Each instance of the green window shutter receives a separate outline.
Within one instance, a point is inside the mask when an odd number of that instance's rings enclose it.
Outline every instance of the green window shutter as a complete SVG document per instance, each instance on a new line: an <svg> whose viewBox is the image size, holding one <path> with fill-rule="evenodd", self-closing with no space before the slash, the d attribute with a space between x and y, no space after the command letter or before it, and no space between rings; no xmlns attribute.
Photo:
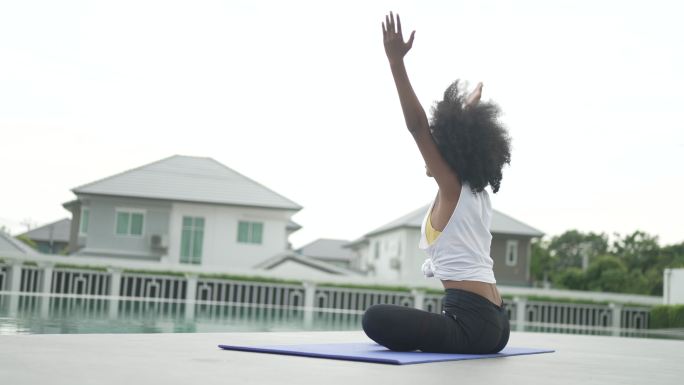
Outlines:
<svg viewBox="0 0 684 385"><path fill-rule="evenodd" d="M119 212L117 213L116 228L116 234L121 235L126 235L128 234L130 214L126 212Z"/></svg>
<svg viewBox="0 0 684 385"><path fill-rule="evenodd" d="M239 223L238 230L238 242L243 243L248 243L249 241L248 235L249 231L249 223L240 221Z"/></svg>
<svg viewBox="0 0 684 385"><path fill-rule="evenodd" d="M185 227L182 231L181 240L181 262L185 263L189 262L191 242L191 229L185 229Z"/></svg>
<svg viewBox="0 0 684 385"><path fill-rule="evenodd" d="M80 233L85 234L87 234L89 221L89 210L88 208L84 208L82 209L81 218L80 229Z"/></svg>
<svg viewBox="0 0 684 385"><path fill-rule="evenodd" d="M251 242L253 243L260 244L262 243L263 223L252 223Z"/></svg>
<svg viewBox="0 0 684 385"><path fill-rule="evenodd" d="M191 239L192 235L192 231L193 217L183 217L182 223L181 244L181 263L189 263L190 261Z"/></svg>
<svg viewBox="0 0 684 385"><path fill-rule="evenodd" d="M199 264L201 263L202 252L203 240L203 231L195 229L193 240L192 263Z"/></svg>
<svg viewBox="0 0 684 385"><path fill-rule="evenodd" d="M183 225L181 239L181 263L200 264L202 255L203 241L204 218L200 217L183 217Z"/></svg>
<svg viewBox="0 0 684 385"><path fill-rule="evenodd" d="M205 224L204 218L200 217L196 217L194 222L195 222L194 236L193 243L193 255L195 264L201 264L201 260L203 248L203 238L204 222Z"/></svg>
<svg viewBox="0 0 684 385"><path fill-rule="evenodd" d="M133 235L142 235L143 231L143 218L144 218L143 214L139 213L132 213L131 216L131 225L130 234Z"/></svg>

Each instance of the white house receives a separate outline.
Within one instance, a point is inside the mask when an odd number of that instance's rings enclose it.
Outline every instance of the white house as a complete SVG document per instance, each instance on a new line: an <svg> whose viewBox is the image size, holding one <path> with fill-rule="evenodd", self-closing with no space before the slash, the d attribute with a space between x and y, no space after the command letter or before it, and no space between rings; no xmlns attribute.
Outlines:
<svg viewBox="0 0 684 385"><path fill-rule="evenodd" d="M347 247L349 240L322 238L313 241L297 249L298 253L316 260L337 266L346 269L355 270L359 270L359 257L351 250Z"/></svg>
<svg viewBox="0 0 684 385"><path fill-rule="evenodd" d="M8 234L4 233L0 231L0 256L3 256L5 254L10 254L33 255L38 254L38 252L22 242Z"/></svg>
<svg viewBox="0 0 684 385"><path fill-rule="evenodd" d="M190 264L223 268L249 269L290 249L288 236L301 227L290 218L301 209L300 205L210 158L183 156L176 155L72 189L77 199L63 204L72 214L72 222L69 249L72 254L87 256L164 262L176 265Z"/></svg>
<svg viewBox="0 0 684 385"><path fill-rule="evenodd" d="M430 205L426 205L378 228L345 246L356 252L359 259L359 267L371 277L375 277L382 280L409 283L421 282L425 280L420 267L427 256L418 246L422 222ZM514 286L527 286L531 285L530 270L530 247L532 239L543 236L543 232L493 209L491 228L492 237L491 256L494 261L494 272L499 284Z"/></svg>

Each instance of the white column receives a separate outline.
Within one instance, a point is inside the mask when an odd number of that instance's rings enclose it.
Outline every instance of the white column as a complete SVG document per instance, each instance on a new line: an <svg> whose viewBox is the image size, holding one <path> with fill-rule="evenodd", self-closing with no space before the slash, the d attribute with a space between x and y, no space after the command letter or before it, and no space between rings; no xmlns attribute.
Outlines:
<svg viewBox="0 0 684 385"><path fill-rule="evenodd" d="M109 304L109 319L117 319L118 315L120 296L122 269L120 268L109 267L107 270L109 274L109 278L110 282L108 290Z"/></svg>
<svg viewBox="0 0 684 385"><path fill-rule="evenodd" d="M9 280L9 285L6 286L8 291L15 293L9 296L8 314L10 318L17 318L18 309L19 295L17 294L20 290L21 285L22 261L10 261Z"/></svg>
<svg viewBox="0 0 684 385"><path fill-rule="evenodd" d="M516 331L524 331L524 327L526 322L525 320L526 308L527 299L523 297L514 297L513 301L516 305L516 319L515 317L516 325Z"/></svg>
<svg viewBox="0 0 684 385"><path fill-rule="evenodd" d="M425 309L424 308L425 296L425 290L414 289L411 291L414 301L414 308L421 310Z"/></svg>
<svg viewBox="0 0 684 385"><path fill-rule="evenodd" d="M51 294L54 267L54 263L50 262L41 262L37 264L42 271L41 274L41 291L44 295L39 298L40 302L41 309L40 313L42 319L49 319L49 306L51 298L47 295Z"/></svg>
<svg viewBox="0 0 684 385"><path fill-rule="evenodd" d="M666 268L663 273L664 277L663 278L663 304L666 305L671 303L670 299L671 293L670 295L671 278L672 270L668 268Z"/></svg>
<svg viewBox="0 0 684 385"><path fill-rule="evenodd" d="M120 293L121 281L122 269L120 268L108 267L107 270L110 275L110 282L108 296L113 297L119 297Z"/></svg>
<svg viewBox="0 0 684 385"><path fill-rule="evenodd" d="M315 303L315 299L316 285L314 282L305 281L303 284L305 293L304 298L304 310L303 308L304 316L304 324L306 329L310 329L313 324L313 312Z"/></svg>
<svg viewBox="0 0 684 385"><path fill-rule="evenodd" d="M611 309L612 327L612 334L617 336L619 334L621 326L621 317L622 305L615 303L610 303L609 308Z"/></svg>
<svg viewBox="0 0 684 385"><path fill-rule="evenodd" d="M186 288L185 311L185 319L190 320L194 319L195 313L195 306L197 289L198 279L198 274L186 274Z"/></svg>
<svg viewBox="0 0 684 385"><path fill-rule="evenodd" d="M51 293L53 276L54 267L54 263L50 262L42 262L37 265L42 269L41 284L41 291L43 294L47 294Z"/></svg>
<svg viewBox="0 0 684 385"><path fill-rule="evenodd" d="M9 283L8 290L11 292L19 292L21 285L22 265L22 261L11 261L9 275Z"/></svg>
<svg viewBox="0 0 684 385"><path fill-rule="evenodd" d="M305 308L309 308L314 309L315 299L316 284L312 282L306 281L303 284L305 292L304 305Z"/></svg>

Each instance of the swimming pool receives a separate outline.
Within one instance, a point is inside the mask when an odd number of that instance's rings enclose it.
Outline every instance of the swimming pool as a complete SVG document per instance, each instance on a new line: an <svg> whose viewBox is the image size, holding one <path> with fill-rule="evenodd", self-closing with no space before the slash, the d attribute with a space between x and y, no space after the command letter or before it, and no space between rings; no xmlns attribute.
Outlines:
<svg viewBox="0 0 684 385"><path fill-rule="evenodd" d="M81 333L162 333L264 331L287 331L324 330L329 331L360 330L362 313L354 311L336 311L332 310L306 311L300 308L269 306L250 304L215 304L204 302L189 305L183 301L138 300L102 298L81 298L74 296L29 296L12 294L0 296L0 334L58 334Z"/></svg>

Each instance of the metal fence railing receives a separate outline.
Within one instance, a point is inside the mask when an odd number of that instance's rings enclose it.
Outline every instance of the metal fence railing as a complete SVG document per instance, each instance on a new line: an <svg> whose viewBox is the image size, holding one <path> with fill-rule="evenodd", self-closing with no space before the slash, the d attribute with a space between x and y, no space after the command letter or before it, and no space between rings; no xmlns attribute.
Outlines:
<svg viewBox="0 0 684 385"><path fill-rule="evenodd" d="M384 303L418 308L437 313L442 310L442 295L419 290L400 291L324 286L310 283L298 284L248 281L203 277L195 275L170 275L127 272L119 270L110 271L59 267L43 267L31 265L4 265L0 263L0 292L19 292L23 294L48 294L60 299L66 307L81 306L73 297L97 299L118 298L166 303L160 306L161 311L174 313L192 311L202 312L211 317L229 315L239 310L224 305L253 305L263 308L299 310L309 308L325 313L331 310L357 316L372 305ZM650 308L646 306L624 306L617 304L584 304L528 300L523 297L506 301L506 310L510 320L518 324L539 325L571 325L579 327L617 327L625 329L646 329L649 325ZM119 312L137 314L135 306L149 306L135 302L127 303L121 302ZM98 312L105 311L102 302L91 302L92 311ZM329 322L338 322L341 317L330 317ZM274 311L270 316L278 317L283 315Z"/></svg>
<svg viewBox="0 0 684 385"><path fill-rule="evenodd" d="M61 268L59 269L54 269L52 281L51 293L64 294L109 295L110 275L105 272Z"/></svg>

